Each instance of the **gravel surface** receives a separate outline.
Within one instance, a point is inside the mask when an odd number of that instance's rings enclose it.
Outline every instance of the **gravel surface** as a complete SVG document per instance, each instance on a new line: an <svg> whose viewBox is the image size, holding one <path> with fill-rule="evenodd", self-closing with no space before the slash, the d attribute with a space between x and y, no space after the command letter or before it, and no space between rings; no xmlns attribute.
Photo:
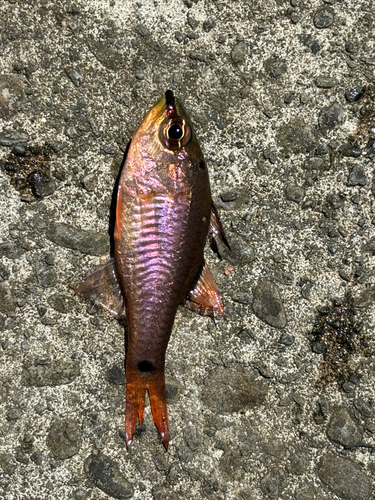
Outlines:
<svg viewBox="0 0 375 500"><path fill-rule="evenodd" d="M6 499L206 499L357 500L374 498L375 454L375 318L375 175L375 40L374 3L369 0L261 0L257 1L145 0L137 2L114 0L7 0L0 5L0 497ZM171 439L167 454L162 447L147 406L144 427L136 433L132 449L127 453L124 441L124 332L122 326L101 310L72 295L82 279L108 258L110 210L114 185L126 146L144 114L169 87L184 103L196 128L210 172L213 196L233 251L220 248L221 260L207 248L207 259L223 297L226 319L201 317L180 307L167 353L166 370Z"/></svg>

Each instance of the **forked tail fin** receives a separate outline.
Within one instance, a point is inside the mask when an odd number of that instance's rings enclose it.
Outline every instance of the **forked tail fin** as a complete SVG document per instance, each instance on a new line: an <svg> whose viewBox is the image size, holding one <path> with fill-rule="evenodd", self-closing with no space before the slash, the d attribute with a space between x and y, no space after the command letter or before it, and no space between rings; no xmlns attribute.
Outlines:
<svg viewBox="0 0 375 500"><path fill-rule="evenodd" d="M155 424L158 429L162 442L166 450L168 449L169 437L169 431L166 399L165 390L165 381L164 372L143 373L135 369L126 368L126 404L125 421L126 447L130 446L133 438L137 423L141 426L143 422L146 389L148 390L150 402L151 410Z"/></svg>

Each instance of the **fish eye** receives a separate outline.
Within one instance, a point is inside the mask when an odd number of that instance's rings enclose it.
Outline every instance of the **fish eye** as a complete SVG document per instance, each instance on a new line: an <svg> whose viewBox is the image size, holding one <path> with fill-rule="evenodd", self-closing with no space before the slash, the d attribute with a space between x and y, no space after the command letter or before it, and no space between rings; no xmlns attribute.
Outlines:
<svg viewBox="0 0 375 500"><path fill-rule="evenodd" d="M167 148L173 151L179 150L187 145L190 141L192 137L192 132L191 127L189 123L183 119L179 117L173 117L175 118L164 120L162 123L159 130L159 136L161 140Z"/></svg>
<svg viewBox="0 0 375 500"><path fill-rule="evenodd" d="M170 139L175 140L179 140L183 137L184 133L184 131L183 126L181 126L177 123L173 123L167 130L167 137Z"/></svg>

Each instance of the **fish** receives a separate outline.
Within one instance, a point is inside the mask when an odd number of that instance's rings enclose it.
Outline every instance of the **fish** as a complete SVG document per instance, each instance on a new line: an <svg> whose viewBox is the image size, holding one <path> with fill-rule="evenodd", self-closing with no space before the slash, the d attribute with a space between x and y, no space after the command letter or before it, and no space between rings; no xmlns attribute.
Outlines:
<svg viewBox="0 0 375 500"><path fill-rule="evenodd" d="M132 137L118 181L113 238L114 244L113 256L106 265L98 269L83 282L75 292L102 305L118 318L126 318L125 369L126 383L125 436L126 447L131 447L137 423L142 426L146 393L148 393L152 416L166 451L169 443L169 428L165 386L165 360L167 347L178 307L183 302L191 309L201 314L212 315L215 309L225 316L217 285L203 256L206 243L218 238L230 249L217 209L212 200L207 166L190 118L181 103L171 90L167 90L148 112Z"/></svg>

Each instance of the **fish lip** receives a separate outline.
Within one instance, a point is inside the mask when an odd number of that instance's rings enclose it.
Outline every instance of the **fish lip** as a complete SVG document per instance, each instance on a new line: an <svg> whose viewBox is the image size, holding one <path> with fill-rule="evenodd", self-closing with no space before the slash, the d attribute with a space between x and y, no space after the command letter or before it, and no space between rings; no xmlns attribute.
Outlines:
<svg viewBox="0 0 375 500"><path fill-rule="evenodd" d="M170 90L165 91L166 107L167 113L169 118L172 118L178 116L178 114L176 108L175 98L173 92Z"/></svg>

